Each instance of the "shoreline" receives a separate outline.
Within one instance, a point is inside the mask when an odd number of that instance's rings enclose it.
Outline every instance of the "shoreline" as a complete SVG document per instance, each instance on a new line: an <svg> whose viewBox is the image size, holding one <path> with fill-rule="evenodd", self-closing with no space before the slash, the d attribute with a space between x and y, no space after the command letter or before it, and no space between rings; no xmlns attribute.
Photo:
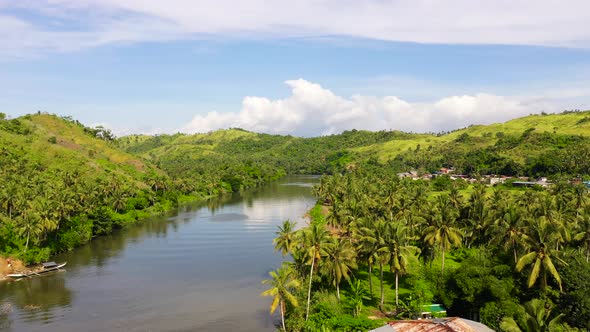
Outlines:
<svg viewBox="0 0 590 332"><path fill-rule="evenodd" d="M218 194L200 196L183 196L183 199L179 202L177 206L161 211L153 212L136 220L131 223L124 225L122 228L111 231L110 233L98 236L93 236L89 241L71 249L71 251L76 250L81 247L92 242L94 239L120 231L130 226L137 225L151 218L162 216L172 211L177 210L184 206L208 201L213 198L220 197L228 193L220 193ZM20 260L11 257L11 261L15 264L22 266L8 273L4 272L6 268L3 264L7 258L3 256L0 256L0 282L5 282L13 280L7 276L7 274L20 272L33 267L39 263L34 263L27 266ZM66 252L64 251L52 253L49 257L50 259L61 253ZM242 190L249 190L257 187L249 187ZM275 180L264 183L267 184L276 181ZM144 211L150 208L148 208L138 211ZM187 199L189 197L192 199Z"/></svg>
<svg viewBox="0 0 590 332"><path fill-rule="evenodd" d="M130 226L138 224L152 218L165 215L167 213L187 205L206 201L220 195L208 195L206 196L193 196L195 199L184 200L177 205L176 207L155 213L149 215L136 220L132 223L126 225L107 234L101 235L96 237L92 237L89 241L70 250L76 250L81 247L92 242L94 239L120 231ZM9 272L7 271L8 267L5 265L6 257L0 255L0 283L13 280L6 275L13 273L19 273L28 270L32 270L39 263L34 263L30 265L25 265L21 260L10 257L13 266L16 265L20 267L14 268ZM55 252L48 258L50 259L63 252Z"/></svg>

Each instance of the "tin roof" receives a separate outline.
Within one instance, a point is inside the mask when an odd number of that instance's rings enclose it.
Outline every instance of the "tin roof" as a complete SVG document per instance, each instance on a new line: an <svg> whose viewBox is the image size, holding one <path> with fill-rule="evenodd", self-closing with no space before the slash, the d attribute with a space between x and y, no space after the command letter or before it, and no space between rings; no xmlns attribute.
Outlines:
<svg viewBox="0 0 590 332"><path fill-rule="evenodd" d="M388 331L393 332L492 332L494 331L480 323L456 317L451 317L447 318L443 318L419 320L406 320L390 322L385 326L372 331L384 332Z"/></svg>

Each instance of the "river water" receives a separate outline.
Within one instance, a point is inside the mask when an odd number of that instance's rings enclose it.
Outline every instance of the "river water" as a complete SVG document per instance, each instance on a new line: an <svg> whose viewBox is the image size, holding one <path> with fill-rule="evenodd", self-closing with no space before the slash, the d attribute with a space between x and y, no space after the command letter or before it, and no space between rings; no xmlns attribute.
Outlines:
<svg viewBox="0 0 590 332"><path fill-rule="evenodd" d="M97 238L90 244L53 258L58 262L67 261L66 271L32 279L0 284L0 306L10 313L0 315L0 330L19 331L273 331L276 318L270 317L268 310L272 298L258 296L265 288L260 282L267 277L269 271L279 266L283 257L273 251L272 241L278 226L287 218L305 224L304 213L314 205L311 188L318 178L306 176L290 176L261 188L213 199L208 202L184 207L165 217L155 218L105 237Z"/></svg>

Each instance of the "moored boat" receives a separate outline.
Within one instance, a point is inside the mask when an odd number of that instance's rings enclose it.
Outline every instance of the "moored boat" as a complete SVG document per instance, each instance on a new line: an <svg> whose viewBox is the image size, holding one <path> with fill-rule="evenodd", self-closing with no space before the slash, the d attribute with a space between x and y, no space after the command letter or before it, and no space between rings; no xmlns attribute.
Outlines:
<svg viewBox="0 0 590 332"><path fill-rule="evenodd" d="M38 276L45 274L49 272L60 270L62 268L68 263L66 262L62 263L58 263L51 261L53 262L50 262L42 263L42 269L38 271L33 271L25 273L17 273L9 274L6 276L14 279L17 279L29 277Z"/></svg>

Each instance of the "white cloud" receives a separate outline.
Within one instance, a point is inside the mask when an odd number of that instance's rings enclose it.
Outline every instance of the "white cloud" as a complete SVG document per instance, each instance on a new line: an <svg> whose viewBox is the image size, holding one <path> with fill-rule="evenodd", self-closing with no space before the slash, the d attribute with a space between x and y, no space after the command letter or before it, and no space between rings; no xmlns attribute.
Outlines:
<svg viewBox="0 0 590 332"><path fill-rule="evenodd" d="M244 97L241 111L226 113L211 112L206 115L197 115L180 131L189 133L206 132L222 128L237 127L252 131L279 134L293 134L303 136L313 136L338 133L349 129L383 130L394 129L419 132L450 130L474 124L486 124L503 121L533 113L559 111L557 107L545 99L529 99L525 100L482 93L474 95L452 96L428 103L411 103L394 96L378 97L357 95L347 98L339 96L317 84L302 79L285 81L293 92L288 98L273 100L262 97Z"/></svg>
<svg viewBox="0 0 590 332"><path fill-rule="evenodd" d="M0 54L10 54L25 51L69 51L113 43L168 40L183 38L227 37L240 38L342 36L383 40L428 43L509 44L590 47L590 3L586 0L494 0L484 1L462 0L406 0L390 1L374 0L358 1L324 0L273 1L257 0L240 1L230 0L167 0L55 0L21 1L0 0L0 9L16 9L34 12L45 19L29 21L11 16L8 11L0 17Z"/></svg>

